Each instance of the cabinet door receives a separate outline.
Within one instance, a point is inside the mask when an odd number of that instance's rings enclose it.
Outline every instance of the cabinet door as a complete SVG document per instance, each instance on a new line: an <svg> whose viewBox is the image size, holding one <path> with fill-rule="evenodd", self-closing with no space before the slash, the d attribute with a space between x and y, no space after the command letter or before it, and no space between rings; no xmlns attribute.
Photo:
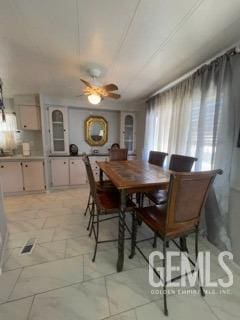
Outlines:
<svg viewBox="0 0 240 320"><path fill-rule="evenodd" d="M123 148L127 148L129 153L130 154L135 152L136 138L136 127L135 114L133 113L124 113L124 111L121 115L121 147Z"/></svg>
<svg viewBox="0 0 240 320"><path fill-rule="evenodd" d="M52 185L55 186L60 186L69 185L69 166L68 159L51 159L51 163L52 181Z"/></svg>
<svg viewBox="0 0 240 320"><path fill-rule="evenodd" d="M85 184L86 182L86 172L84 164L82 160L83 159L69 159L70 169L70 185L74 185Z"/></svg>
<svg viewBox="0 0 240 320"><path fill-rule="evenodd" d="M68 154L69 149L68 142L68 121L67 112L66 108L56 108L53 107L49 108L49 122L50 126L51 144L51 153L54 154Z"/></svg>
<svg viewBox="0 0 240 320"><path fill-rule="evenodd" d="M23 171L24 190L27 191L37 191L44 190L45 186L44 179L43 161L27 161L22 163Z"/></svg>
<svg viewBox="0 0 240 320"><path fill-rule="evenodd" d="M8 192L16 192L23 191L23 182L22 169L21 162L2 162L0 165L0 176L3 189L3 192L7 193Z"/></svg>
<svg viewBox="0 0 240 320"><path fill-rule="evenodd" d="M21 129L26 130L40 130L41 126L40 123L40 108L37 106L20 106L18 107L19 109L20 125Z"/></svg>

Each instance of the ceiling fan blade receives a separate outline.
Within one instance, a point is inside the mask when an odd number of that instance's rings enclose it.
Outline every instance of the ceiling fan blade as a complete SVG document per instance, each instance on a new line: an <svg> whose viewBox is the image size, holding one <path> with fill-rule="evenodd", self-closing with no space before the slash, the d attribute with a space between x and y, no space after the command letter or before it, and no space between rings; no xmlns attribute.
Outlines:
<svg viewBox="0 0 240 320"><path fill-rule="evenodd" d="M82 79L80 79L87 87L92 88L91 84L88 82Z"/></svg>
<svg viewBox="0 0 240 320"><path fill-rule="evenodd" d="M121 96L121 95L109 92L108 93L107 97L115 99L119 99Z"/></svg>
<svg viewBox="0 0 240 320"><path fill-rule="evenodd" d="M107 91L114 91L118 90L118 87L114 84L110 83L112 84L108 84L101 87Z"/></svg>

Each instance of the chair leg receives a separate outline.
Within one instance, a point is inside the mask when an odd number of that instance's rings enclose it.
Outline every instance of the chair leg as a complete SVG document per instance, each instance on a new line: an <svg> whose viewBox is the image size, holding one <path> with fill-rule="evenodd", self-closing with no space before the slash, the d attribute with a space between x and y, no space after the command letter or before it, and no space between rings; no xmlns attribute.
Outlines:
<svg viewBox="0 0 240 320"><path fill-rule="evenodd" d="M99 216L98 211L96 215L97 219L96 224L97 226L96 227L95 242L96 240L95 244L95 248L94 253L92 260L92 262L96 262L95 261L97 250L98 243L99 231ZM93 227L94 229L94 226Z"/></svg>
<svg viewBox="0 0 240 320"><path fill-rule="evenodd" d="M94 222L95 210L95 205L93 202L91 207L90 214L90 218L88 228L87 230L89 230L89 227L91 227L90 230L89 237L91 237L93 229Z"/></svg>
<svg viewBox="0 0 240 320"><path fill-rule="evenodd" d="M188 252L186 237L180 237L180 243L181 251L186 252L188 253L189 251Z"/></svg>
<svg viewBox="0 0 240 320"><path fill-rule="evenodd" d="M145 197L144 193L141 193L141 203L140 204L142 208L144 205L144 195Z"/></svg>
<svg viewBox="0 0 240 320"><path fill-rule="evenodd" d="M164 238L163 243L163 262L164 278L164 285L163 287L164 291L163 295L164 299L164 315L167 316L168 316L167 299L167 295L166 288L167 284L166 273L166 241Z"/></svg>
<svg viewBox="0 0 240 320"><path fill-rule="evenodd" d="M89 211L90 206L91 194L89 193L88 201L87 206L84 213L84 216L86 216L88 209Z"/></svg>
<svg viewBox="0 0 240 320"><path fill-rule="evenodd" d="M157 248L157 235L158 234L154 233L154 239L152 247L153 245L153 248Z"/></svg>
<svg viewBox="0 0 240 320"><path fill-rule="evenodd" d="M89 230L91 225L92 225L92 219L93 217L92 212L93 208L93 204L92 202L91 208L91 210L89 206L90 213L89 220L87 228L87 230Z"/></svg>
<svg viewBox="0 0 240 320"><path fill-rule="evenodd" d="M199 231L198 233L198 228L196 228L195 239L195 255L196 261L197 263L198 253L198 235ZM200 275L199 272L199 268L198 271L198 278L200 290L201 296L204 297L205 295L205 293L201 285Z"/></svg>
<svg viewBox="0 0 240 320"><path fill-rule="evenodd" d="M131 253L129 257L129 259L132 259L134 257L135 253L136 242L137 232L137 219L135 213L132 213L132 230L131 247Z"/></svg>

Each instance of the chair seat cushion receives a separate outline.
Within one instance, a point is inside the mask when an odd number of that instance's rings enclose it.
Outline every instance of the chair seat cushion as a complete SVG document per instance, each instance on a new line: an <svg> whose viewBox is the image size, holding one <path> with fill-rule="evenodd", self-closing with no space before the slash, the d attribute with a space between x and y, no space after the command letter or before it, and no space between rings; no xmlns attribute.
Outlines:
<svg viewBox="0 0 240 320"><path fill-rule="evenodd" d="M116 190L117 191L112 190L114 191L104 191L97 194L96 198L97 204L102 214L115 213L119 212L120 204L120 193ZM133 202L129 199L127 199L126 209L127 211L132 210L135 206Z"/></svg>
<svg viewBox="0 0 240 320"><path fill-rule="evenodd" d="M158 205L163 204L167 202L168 196L167 190L157 190L155 191L146 193L146 196L153 202Z"/></svg>
<svg viewBox="0 0 240 320"><path fill-rule="evenodd" d="M153 206L138 208L136 210L137 217L139 218L145 223L155 232L159 231L161 229L162 233L163 232L165 228L166 210L167 205L160 205L158 206Z"/></svg>
<svg viewBox="0 0 240 320"><path fill-rule="evenodd" d="M137 217L143 221L144 223L148 225L151 230L163 237L175 238L180 236L191 231L194 231L191 224L185 223L174 228L169 228L169 226L166 230L166 222L167 204L162 205L152 206L134 209L136 210Z"/></svg>

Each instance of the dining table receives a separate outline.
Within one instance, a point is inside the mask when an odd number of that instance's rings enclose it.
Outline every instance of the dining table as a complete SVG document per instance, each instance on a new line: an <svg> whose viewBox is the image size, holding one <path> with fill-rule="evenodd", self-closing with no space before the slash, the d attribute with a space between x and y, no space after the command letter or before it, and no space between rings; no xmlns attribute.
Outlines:
<svg viewBox="0 0 240 320"><path fill-rule="evenodd" d="M117 270L118 272L122 271L124 263L124 250L125 228L126 208L127 198L132 194L136 193L136 194L154 191L160 189L166 189L169 183L171 171L167 170L156 165L154 165L144 161L134 160L128 160L124 161L98 161L96 162L100 170L100 183L103 183L103 175L104 173L118 190L120 194L119 223L118 221L118 251Z"/></svg>

